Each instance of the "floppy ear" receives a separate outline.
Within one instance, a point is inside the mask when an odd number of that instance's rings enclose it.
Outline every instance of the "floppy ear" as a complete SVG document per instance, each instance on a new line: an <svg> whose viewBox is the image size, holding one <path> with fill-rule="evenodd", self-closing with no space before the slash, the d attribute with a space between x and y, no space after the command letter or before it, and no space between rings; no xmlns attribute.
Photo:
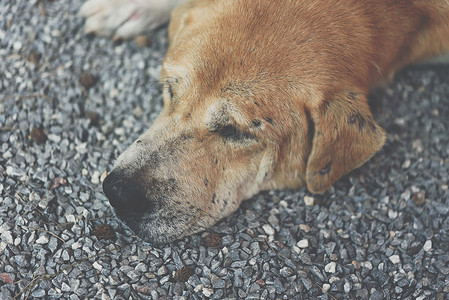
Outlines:
<svg viewBox="0 0 449 300"><path fill-rule="evenodd" d="M369 159L381 148L384 143L386 138L383 129L374 121L365 96L354 92L345 92L333 99L324 101L319 107L312 111L311 118L315 128L313 135L312 148L308 159L306 171L306 180L309 191L316 193L321 193L328 189L331 185L343 175L360 166Z"/></svg>

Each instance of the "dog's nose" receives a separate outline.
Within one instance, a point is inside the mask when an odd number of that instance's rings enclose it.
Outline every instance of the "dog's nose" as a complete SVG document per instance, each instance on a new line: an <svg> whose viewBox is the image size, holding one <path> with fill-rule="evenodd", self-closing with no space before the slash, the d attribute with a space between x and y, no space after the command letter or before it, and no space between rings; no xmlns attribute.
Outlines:
<svg viewBox="0 0 449 300"><path fill-rule="evenodd" d="M126 178L121 172L113 171L107 176L103 182L103 190L109 201L119 215L124 216L132 216L141 215L151 210L153 206L147 198L139 183L133 180Z"/></svg>

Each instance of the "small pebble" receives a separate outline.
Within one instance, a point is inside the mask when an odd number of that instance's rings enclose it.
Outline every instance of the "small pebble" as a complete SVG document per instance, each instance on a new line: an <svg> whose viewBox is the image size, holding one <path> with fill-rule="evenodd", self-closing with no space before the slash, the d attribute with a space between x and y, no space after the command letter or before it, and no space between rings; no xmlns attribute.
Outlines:
<svg viewBox="0 0 449 300"><path fill-rule="evenodd" d="M391 255L389 258L390 261L394 264L399 264L401 261L399 255Z"/></svg>
<svg viewBox="0 0 449 300"><path fill-rule="evenodd" d="M388 215L390 219L395 219L398 215L398 213L396 211L390 210L388 211Z"/></svg>
<svg viewBox="0 0 449 300"><path fill-rule="evenodd" d="M309 245L309 243L307 239L302 239L304 240L300 240L296 245L300 248L307 248Z"/></svg>
<svg viewBox="0 0 449 300"><path fill-rule="evenodd" d="M96 269L96 270L101 271L103 270L103 266L96 261L91 265Z"/></svg>
<svg viewBox="0 0 449 300"><path fill-rule="evenodd" d="M40 236L35 242L38 244L46 244L48 243L50 239L49 238L46 234L44 234Z"/></svg>
<svg viewBox="0 0 449 300"><path fill-rule="evenodd" d="M414 202L417 206L421 206L425 204L426 201L425 194L424 192L420 192L412 195L412 198Z"/></svg>
<svg viewBox="0 0 449 300"><path fill-rule="evenodd" d="M41 54L37 52L34 52L30 53L30 54L28 58L29 61L34 64L37 65L39 64L41 58Z"/></svg>
<svg viewBox="0 0 449 300"><path fill-rule="evenodd" d="M302 199L304 199L304 202L306 206L313 206L314 204L314 198L309 196L306 196Z"/></svg>
<svg viewBox="0 0 449 300"><path fill-rule="evenodd" d="M432 242L431 240L427 240L424 245L423 248L423 249L425 252L429 252L432 248Z"/></svg>
<svg viewBox="0 0 449 300"><path fill-rule="evenodd" d="M300 224L299 226L300 230L304 231L305 233L309 233L310 231L310 226L306 224Z"/></svg>
<svg viewBox="0 0 449 300"><path fill-rule="evenodd" d="M275 230L268 224L264 224L263 227L263 229L267 235L272 236L275 234Z"/></svg>
<svg viewBox="0 0 449 300"><path fill-rule="evenodd" d="M368 261L365 261L363 265L366 269L371 270L373 269L372 263Z"/></svg>
<svg viewBox="0 0 449 300"><path fill-rule="evenodd" d="M90 89L91 88L97 83L97 79L91 74L87 72L83 72L80 77L80 81L81 83L86 89Z"/></svg>
<svg viewBox="0 0 449 300"><path fill-rule="evenodd" d="M45 143L47 139L47 135L43 132L43 130L37 127L33 127L30 134L32 140L37 144L41 144Z"/></svg>
<svg viewBox="0 0 449 300"><path fill-rule="evenodd" d="M203 288L202 291L203 295L207 297L211 297L214 293L214 290L209 288Z"/></svg>
<svg viewBox="0 0 449 300"><path fill-rule="evenodd" d="M162 276L167 274L167 270L166 266L162 266L158 269L157 274L158 276ZM179 273L178 276L180 276Z"/></svg>
<svg viewBox="0 0 449 300"><path fill-rule="evenodd" d="M328 263L325 267L325 271L328 273L335 273L336 271L336 262L332 262Z"/></svg>

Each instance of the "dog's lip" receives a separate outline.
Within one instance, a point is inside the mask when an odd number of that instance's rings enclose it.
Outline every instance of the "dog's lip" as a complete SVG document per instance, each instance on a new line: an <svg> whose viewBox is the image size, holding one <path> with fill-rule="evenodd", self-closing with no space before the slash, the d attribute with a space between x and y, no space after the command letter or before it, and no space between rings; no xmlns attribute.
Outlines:
<svg viewBox="0 0 449 300"><path fill-rule="evenodd" d="M180 222L175 225L172 225L173 228L186 228L182 232L174 231L159 232L158 230L146 230L141 227L141 224L144 218L146 223L152 223L149 227L154 229L164 227L161 223L165 221L157 217L162 213L160 211L149 214L140 214L136 217L131 217L130 215L124 216L115 209L114 210L115 215L122 225L123 227L128 229L131 231L144 242L156 245L164 244L176 241L185 237L198 230L192 230L198 222L198 215L194 215L188 220L183 220L186 222Z"/></svg>

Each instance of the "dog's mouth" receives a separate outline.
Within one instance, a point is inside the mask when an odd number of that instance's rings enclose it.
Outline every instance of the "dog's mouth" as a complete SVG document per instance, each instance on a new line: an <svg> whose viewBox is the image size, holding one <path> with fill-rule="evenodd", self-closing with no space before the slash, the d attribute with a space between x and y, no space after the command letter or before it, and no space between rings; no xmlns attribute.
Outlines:
<svg viewBox="0 0 449 300"><path fill-rule="evenodd" d="M184 210L182 215L173 215L173 209L165 209L149 214L124 214L121 211L114 208L115 214L120 221L140 238L145 241L156 245L163 244L175 241L184 237L203 230L211 226L211 225L199 210L190 212Z"/></svg>

